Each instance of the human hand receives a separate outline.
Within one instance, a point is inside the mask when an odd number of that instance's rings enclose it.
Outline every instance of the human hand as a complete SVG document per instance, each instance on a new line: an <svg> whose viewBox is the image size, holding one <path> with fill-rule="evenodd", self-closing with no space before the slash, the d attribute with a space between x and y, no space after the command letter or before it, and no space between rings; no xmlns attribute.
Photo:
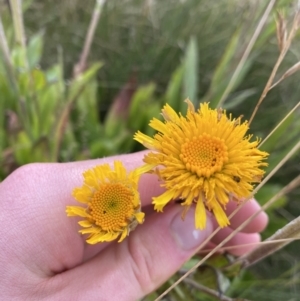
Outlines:
<svg viewBox="0 0 300 301"><path fill-rule="evenodd" d="M146 217L144 224L140 225L121 243L116 242L93 245L86 244L85 237L78 233L79 227L76 218L67 218L65 211L67 205L77 204L71 195L73 189L82 184L82 172L99 164L110 163L117 159L122 161L128 170L141 166L144 152L75 163L31 164L19 168L0 184L0 218L1 224L0 237L1 243L0 264L2 271L2 277L0 282L1 300L136 300L151 292L164 282L189 258L194 254L197 248L213 231L216 226L213 217L209 215L206 228L202 231L194 229L194 213L192 208L187 214L184 223L181 219L182 207L177 204L170 205L161 213L152 214L152 197L160 195L162 191L156 176L147 174L142 176L139 185L142 204ZM259 232L265 228L268 219L265 213L261 212L244 230L236 235L227 245L252 244L260 241ZM218 244L245 220L260 208L255 199L247 202L231 220L231 227L223 229L212 239L212 244ZM234 249L230 252L237 255L250 251L251 246ZM235 209L234 202L228 204L227 215Z"/></svg>

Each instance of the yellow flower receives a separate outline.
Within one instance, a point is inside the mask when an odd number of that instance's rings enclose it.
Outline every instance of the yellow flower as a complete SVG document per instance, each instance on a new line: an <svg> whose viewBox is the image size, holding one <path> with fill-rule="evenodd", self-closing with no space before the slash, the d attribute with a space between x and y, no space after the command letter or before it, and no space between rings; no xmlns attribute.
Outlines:
<svg viewBox="0 0 300 301"><path fill-rule="evenodd" d="M66 212L68 216L79 216L85 218L78 224L83 227L79 232L83 234L90 234L86 241L90 244L95 244L99 242L110 241L117 239L120 235L119 243L139 224L143 223L144 218L144 214L141 210L141 205L138 190L138 182L141 172L137 169L127 174L126 170L121 161L115 161L113 171L108 164L100 165L88 170L83 173L84 179L83 187L73 189L73 196L77 201L85 204L85 207L75 206L67 206Z"/></svg>
<svg viewBox="0 0 300 301"><path fill-rule="evenodd" d="M153 169L163 182L162 186L167 189L162 195L153 198L154 208L158 211L162 211L165 205L172 200L179 198L183 200L182 205L186 206L183 212L183 219L191 204L196 202L195 219L195 227L202 229L206 227L206 208L212 211L221 227L229 226L229 221L223 209L228 202L230 195L238 200L248 196L253 189L252 183L260 182L264 172L260 167L268 165L262 161L269 155L257 148L260 140L250 141L252 135L244 136L249 128L247 122L241 123L241 118L233 119L231 115L227 117L226 112L221 109L215 110L210 109L208 103L200 104L200 109L196 111L191 101L187 99L188 108L186 116L178 115L167 103L161 112L166 122L153 118L149 125L158 132L152 138L140 132L135 133L134 139L153 151L147 154L144 159L146 165L142 168L149 171Z"/></svg>

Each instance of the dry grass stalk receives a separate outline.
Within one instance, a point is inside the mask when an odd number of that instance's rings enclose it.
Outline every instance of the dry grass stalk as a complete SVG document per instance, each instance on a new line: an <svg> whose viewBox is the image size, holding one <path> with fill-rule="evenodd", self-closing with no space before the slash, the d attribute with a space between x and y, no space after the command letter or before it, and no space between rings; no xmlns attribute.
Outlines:
<svg viewBox="0 0 300 301"><path fill-rule="evenodd" d="M59 156L59 152L63 137L64 134L68 123L70 113L76 100L82 92L84 89L84 85L79 88L79 89L77 93L72 97L74 98L69 99L61 114L61 115L58 119L57 126L55 132L55 144L53 154L53 159L52 157L53 162L58 162Z"/></svg>
<svg viewBox="0 0 300 301"><path fill-rule="evenodd" d="M299 107L300 107L300 101L294 106L295 107L288 112L288 113L276 126L267 136L260 144L259 147L261 147L272 135L282 124L284 122L285 122L288 117Z"/></svg>
<svg viewBox="0 0 300 301"><path fill-rule="evenodd" d="M89 27L86 36L83 50L81 54L79 62L74 66L73 75L75 80L79 76L85 71L87 64L87 60L93 40L96 28L98 24L101 15L102 9L106 1L107 0L96 0L95 6ZM53 159L55 162L58 158L60 148L63 136L66 128L70 113L74 104L74 103L83 90L85 86L82 86L73 98L69 100L62 113L57 126L55 138L56 142L54 152Z"/></svg>
<svg viewBox="0 0 300 301"><path fill-rule="evenodd" d="M293 241L300 238L300 216L286 225L281 229L280 229L273 235L266 240L266 242L274 242L271 244L260 244L258 248L242 257L240 257L236 262L243 262L243 267L246 268L252 265L266 257L274 253ZM274 203L278 199L300 185L300 175L287 185L278 193L270 199L267 203Z"/></svg>
<svg viewBox="0 0 300 301"><path fill-rule="evenodd" d="M215 298L220 301L237 301L237 299L228 297L217 291L211 289L189 278L185 278L184 281L186 283L192 286L196 289L209 295ZM244 299L242 300L244 301L248 301L250 300Z"/></svg>
<svg viewBox="0 0 300 301"><path fill-rule="evenodd" d="M273 84L269 89L270 90L272 89L280 83L285 79L287 78L296 72L300 70L300 61L294 65L285 72L278 81Z"/></svg>
<svg viewBox="0 0 300 301"><path fill-rule="evenodd" d="M276 29L277 39L278 43L279 51L282 52L287 39L287 35L286 20L285 20L282 12L278 11L277 12L277 19L275 20L276 22Z"/></svg>
<svg viewBox="0 0 300 301"><path fill-rule="evenodd" d="M290 222L281 229L280 229L267 239L266 242L274 242L271 244L260 244L255 250L248 254L238 259L239 262L243 262L243 268L246 268L256 263L266 257L271 255L284 247L290 243L295 240L300 239L300 216ZM294 180L296 180L296 185L299 186L300 184L300 176Z"/></svg>
<svg viewBox="0 0 300 301"><path fill-rule="evenodd" d="M102 10L103 7L106 1L107 0L96 0L96 1L93 13L91 20L85 40L84 47L82 52L80 56L79 62L74 66L73 74L74 78L75 78L85 71L87 64L87 59L90 52L91 45L93 41L95 33L100 17Z"/></svg>
<svg viewBox="0 0 300 301"><path fill-rule="evenodd" d="M243 247L254 246L267 245L281 243L285 243L287 244L295 241L296 240L300 240L300 237L295 237L293 238L285 238L273 240L272 241L268 240L263 241L258 243L253 243L241 244L232 246L228 246L220 248L219 251L220 252L226 252L230 250L237 249ZM210 248L204 249L200 250L198 254L207 254L207 253L212 251L214 249ZM230 266L234 265L234 263L233 262Z"/></svg>
<svg viewBox="0 0 300 301"><path fill-rule="evenodd" d="M249 121L249 125L251 124L257 112L259 107L263 101L271 87L278 70L278 69L291 45L293 39L299 27L299 23L300 11L298 8L297 10L294 17L294 18L290 31L287 38L284 42L282 49L276 62L274 66L270 76L260 97L254 109Z"/></svg>
<svg viewBox="0 0 300 301"><path fill-rule="evenodd" d="M256 186L256 187L253 191L250 197L251 197L257 193L258 191L279 169L300 149L300 140L288 153L270 172L263 180L260 184ZM235 214L235 210L232 214L232 216ZM262 210L269 208L267 207ZM235 209L238 210L239 208Z"/></svg>

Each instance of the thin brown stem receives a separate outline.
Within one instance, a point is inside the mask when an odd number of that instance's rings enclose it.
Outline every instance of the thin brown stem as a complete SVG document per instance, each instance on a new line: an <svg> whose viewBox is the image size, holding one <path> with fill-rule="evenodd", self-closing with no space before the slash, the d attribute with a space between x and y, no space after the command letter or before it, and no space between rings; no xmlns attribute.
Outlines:
<svg viewBox="0 0 300 301"><path fill-rule="evenodd" d="M247 247L252 246L250 247L256 246L265 245L282 243L286 243L287 244L295 241L296 240L300 240L300 237L294 237L292 238L285 238L273 240L271 241L267 240L257 243L258 242L253 243L239 244L240 245L227 246L219 249L220 252L225 252L243 247ZM198 252L198 254L207 254L207 253L212 251L214 249L212 248L203 249Z"/></svg>
<svg viewBox="0 0 300 301"><path fill-rule="evenodd" d="M69 100L63 110L60 119L59 117L57 128L55 134L55 141L52 160L53 162L57 162L58 160L59 152L63 136L66 128L70 113L75 102L85 88L85 85L82 85L78 90L76 94L73 97L73 98Z"/></svg>
<svg viewBox="0 0 300 301"><path fill-rule="evenodd" d="M95 32L96 29L99 21L102 10L103 7L106 1L107 0L96 0L92 18L89 26L84 45L79 61L76 65L75 63L73 74L74 72L74 78L75 78L83 72L86 68L87 63L87 59L89 55L91 46L94 38Z"/></svg>
<svg viewBox="0 0 300 301"><path fill-rule="evenodd" d="M261 147L272 135L287 119L300 105L300 102L298 102L294 107L294 108L290 110L288 114L279 122L276 126L267 136L259 145L259 148L261 148Z"/></svg>
<svg viewBox="0 0 300 301"><path fill-rule="evenodd" d="M276 242L271 244L262 244L252 252L247 254L237 260L240 262L243 262L243 267L245 268L249 267L254 264L266 257L274 253L293 241L292 239L300 239L300 217L298 217L286 225L281 229L280 229L273 235L266 240L266 242ZM300 175L287 185L264 205L273 203L281 197L286 194L300 185ZM286 241L284 239L290 239Z"/></svg>
<svg viewBox="0 0 300 301"><path fill-rule="evenodd" d="M235 301L238 299L228 297L224 295L219 292L209 288L199 283L194 280L189 278L185 278L184 281L186 283L192 286L196 289L209 295L213 297L217 300L222 301ZM249 301L250 300L244 299L242 300L247 301Z"/></svg>
<svg viewBox="0 0 300 301"><path fill-rule="evenodd" d="M274 83L270 88L269 90L273 89L275 87L282 82L282 81L290 76L296 72L300 70L300 62L298 62L290 68L281 76L279 80Z"/></svg>
<svg viewBox="0 0 300 301"><path fill-rule="evenodd" d="M272 70L271 74L259 99L254 109L249 121L249 127L252 122L258 110L258 109L265 98L267 94L272 87L273 82L279 67L283 60L287 52L290 47L292 41L298 28L299 18L299 11L297 11L294 18L291 30L286 41Z"/></svg>

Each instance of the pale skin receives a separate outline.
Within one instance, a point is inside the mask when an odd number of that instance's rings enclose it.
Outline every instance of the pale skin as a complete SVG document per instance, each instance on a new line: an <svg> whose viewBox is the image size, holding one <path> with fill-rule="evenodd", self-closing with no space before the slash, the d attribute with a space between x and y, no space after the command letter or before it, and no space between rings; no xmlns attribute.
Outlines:
<svg viewBox="0 0 300 301"><path fill-rule="evenodd" d="M116 242L93 245L86 244L85 237L78 233L79 227L77 223L80 219L67 217L65 211L66 205L79 205L71 195L73 189L82 185L82 172L99 164L108 163L112 164L114 160L121 160L129 171L141 165L144 152L102 159L60 164L30 164L17 169L0 184L0 239L1 243L0 262L2 278L0 282L1 300L113 300L132 301L141 298L157 288L179 269L186 260L195 254L197 248L212 232L216 225L213 217L209 213L206 231L192 232L193 209L190 210L184 223L180 219L182 208L179 204L169 204L162 213L154 213L151 206L152 196L159 196L163 191L154 175L143 175L139 184L142 205L146 212L145 224L140 225L121 243ZM261 240L259 233L266 227L268 219L263 211L241 232L236 235L228 244L232 246L257 243ZM246 219L261 208L255 200L251 200L231 219L231 226L220 231L211 241L211 245L218 244ZM253 245L230 250L235 255L241 255L251 250ZM232 212L237 206L233 203L228 203L227 212Z"/></svg>

